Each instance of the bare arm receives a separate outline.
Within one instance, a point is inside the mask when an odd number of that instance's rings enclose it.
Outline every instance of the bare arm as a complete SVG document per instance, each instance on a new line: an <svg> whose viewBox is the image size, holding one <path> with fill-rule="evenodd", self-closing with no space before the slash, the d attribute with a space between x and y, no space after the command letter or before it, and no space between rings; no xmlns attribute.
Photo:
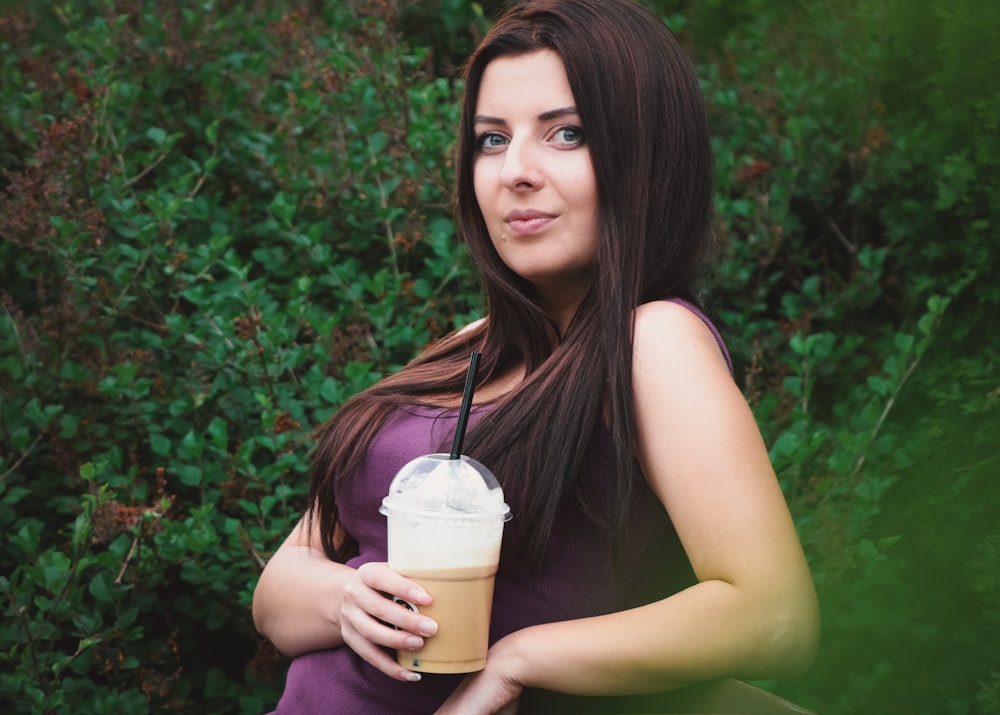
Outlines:
<svg viewBox="0 0 1000 715"><path fill-rule="evenodd" d="M254 593L252 608L255 627L284 654L293 657L312 651L339 647L345 643L382 671L400 678L399 668L386 654L371 645L416 650L423 646L422 638L436 633L436 625L431 619L415 615L385 598L383 594L392 594L421 605L430 603L431 597L416 584L391 571L384 563L367 564L355 569L328 559L322 549L318 522L302 519L266 565ZM456 336L482 329L486 319L479 319L462 328ZM378 621L386 621L398 626L402 630L391 630ZM338 530L333 537L339 546L343 533ZM412 673L402 679L412 679Z"/></svg>
<svg viewBox="0 0 1000 715"><path fill-rule="evenodd" d="M343 644L339 623L340 597L346 582L353 574L353 569L328 559L321 548L312 545L303 519L296 526L266 565L254 593L252 608L255 625L260 633L268 637L283 654L293 657L310 651L337 647Z"/></svg>
<svg viewBox="0 0 1000 715"><path fill-rule="evenodd" d="M311 531L304 520L299 522L265 567L254 593L253 612L255 626L284 654L292 657L316 650L335 648L346 645L389 676L403 680L414 680L414 674L401 668L381 647L418 649L423 646L423 637L433 635L437 627L431 619L414 613L386 598L384 594L393 594L422 605L430 603L431 597L416 584L391 570L383 563L367 563L356 569L328 559L319 545L318 526L314 523Z"/></svg>
<svg viewBox="0 0 1000 715"><path fill-rule="evenodd" d="M719 676L772 677L801 670L813 660L818 634L818 611L813 584L792 522L752 414L730 375L713 336L701 320L679 305L656 302L639 308L636 319L634 378L640 459L647 479L673 521L699 582L686 590L643 607L597 617L535 626L512 634L494 645L485 671L467 680L440 713L495 713L516 698L523 686L587 695L603 695L659 691Z"/></svg>

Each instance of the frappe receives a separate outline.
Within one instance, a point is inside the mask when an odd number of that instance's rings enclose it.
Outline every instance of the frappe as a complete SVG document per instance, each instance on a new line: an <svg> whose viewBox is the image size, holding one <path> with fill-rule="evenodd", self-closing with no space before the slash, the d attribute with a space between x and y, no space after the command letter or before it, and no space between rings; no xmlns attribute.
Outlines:
<svg viewBox="0 0 1000 715"><path fill-rule="evenodd" d="M399 601L437 621L439 631L418 651L399 650L397 660L405 668L428 673L468 673L485 668L494 582L499 559L503 525L511 516L499 484L493 474L479 462L464 455L456 459L443 453L422 456L406 464L394 479L379 511L388 517L388 563L392 569L420 584L433 598L433 604L419 607Z"/></svg>

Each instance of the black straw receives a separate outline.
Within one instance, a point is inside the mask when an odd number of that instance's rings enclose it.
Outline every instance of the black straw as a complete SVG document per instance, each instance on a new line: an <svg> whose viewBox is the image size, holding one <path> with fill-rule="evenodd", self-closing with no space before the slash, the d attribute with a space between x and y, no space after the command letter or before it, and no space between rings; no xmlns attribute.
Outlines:
<svg viewBox="0 0 1000 715"><path fill-rule="evenodd" d="M465 384L462 403L460 407L450 459L455 460L460 459L469 415L471 408L475 384L475 379L480 356L480 352L472 351Z"/></svg>

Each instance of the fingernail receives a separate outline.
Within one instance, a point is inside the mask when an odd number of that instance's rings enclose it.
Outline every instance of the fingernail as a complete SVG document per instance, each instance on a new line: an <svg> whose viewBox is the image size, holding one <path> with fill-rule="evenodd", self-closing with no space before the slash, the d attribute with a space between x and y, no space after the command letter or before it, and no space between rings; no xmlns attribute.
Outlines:
<svg viewBox="0 0 1000 715"><path fill-rule="evenodd" d="M405 671L401 671L401 679L411 682L417 682L421 680L421 674L416 672L403 670Z"/></svg>
<svg viewBox="0 0 1000 715"><path fill-rule="evenodd" d="M418 629L421 634L427 636L432 636L437 632L438 628L436 622L430 619L423 619L419 622Z"/></svg>
<svg viewBox="0 0 1000 715"><path fill-rule="evenodd" d="M412 636L405 639L405 649L410 650L419 650L423 645L423 641L420 637Z"/></svg>
<svg viewBox="0 0 1000 715"><path fill-rule="evenodd" d="M424 590L414 588L408 594L408 600L420 603L425 605L432 600L429 594Z"/></svg>

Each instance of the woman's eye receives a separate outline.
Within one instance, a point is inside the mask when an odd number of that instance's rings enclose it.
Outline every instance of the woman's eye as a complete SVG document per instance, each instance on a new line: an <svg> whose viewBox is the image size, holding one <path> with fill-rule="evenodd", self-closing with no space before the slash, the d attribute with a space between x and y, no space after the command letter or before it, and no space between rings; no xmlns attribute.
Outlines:
<svg viewBox="0 0 1000 715"><path fill-rule="evenodd" d="M488 132L480 135L477 139L478 147L483 150L502 148L507 142L506 138L500 134L493 132Z"/></svg>
<svg viewBox="0 0 1000 715"><path fill-rule="evenodd" d="M568 145L578 145L583 143L583 135L582 128L578 126L566 126L557 130L554 137L558 143Z"/></svg>

